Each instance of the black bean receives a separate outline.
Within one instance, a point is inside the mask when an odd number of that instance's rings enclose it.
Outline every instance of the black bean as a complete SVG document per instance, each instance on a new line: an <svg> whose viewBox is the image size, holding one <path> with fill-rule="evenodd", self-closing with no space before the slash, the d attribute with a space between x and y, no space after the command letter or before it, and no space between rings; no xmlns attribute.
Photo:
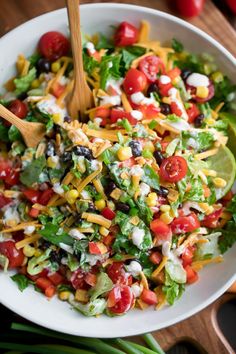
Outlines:
<svg viewBox="0 0 236 354"><path fill-rule="evenodd" d="M116 205L116 209L121 211L125 213L129 212L130 208L129 205L126 204L121 202L117 202Z"/></svg>
<svg viewBox="0 0 236 354"><path fill-rule="evenodd" d="M104 190L105 190L105 194L109 196L115 188L117 188L116 184L115 184L111 179L105 187Z"/></svg>
<svg viewBox="0 0 236 354"><path fill-rule="evenodd" d="M166 197L167 196L169 192L167 188L163 187L159 187L161 188L158 190L157 189L157 194L162 197Z"/></svg>
<svg viewBox="0 0 236 354"><path fill-rule="evenodd" d="M64 118L64 122L71 123L72 122L72 118L68 116L65 116Z"/></svg>
<svg viewBox="0 0 236 354"><path fill-rule="evenodd" d="M89 206L87 211L90 212L97 212L97 211L93 203L92 204L90 201Z"/></svg>
<svg viewBox="0 0 236 354"><path fill-rule="evenodd" d="M66 251L65 251L61 249L58 251L53 251L51 252L49 257L51 262L60 263L62 258L66 256L67 255Z"/></svg>
<svg viewBox="0 0 236 354"><path fill-rule="evenodd" d="M187 69L189 68L184 68L183 70L182 68L181 74L181 78L185 81L190 74L192 73L191 70Z"/></svg>
<svg viewBox="0 0 236 354"><path fill-rule="evenodd" d="M147 91L147 96L150 97L151 93L157 93L159 92L158 85L155 83L151 83L148 88Z"/></svg>
<svg viewBox="0 0 236 354"><path fill-rule="evenodd" d="M194 125L196 128L200 128L202 124L205 117L204 114L201 114L197 116L194 121Z"/></svg>
<svg viewBox="0 0 236 354"><path fill-rule="evenodd" d="M158 165L162 165L161 164L164 159L164 156L163 155L160 151L156 150L154 153L154 156Z"/></svg>
<svg viewBox="0 0 236 354"><path fill-rule="evenodd" d="M82 219L80 214L77 214L75 218L74 224L75 226L79 226L83 220L84 219Z"/></svg>
<svg viewBox="0 0 236 354"><path fill-rule="evenodd" d="M28 96L26 92L24 92L22 93L18 95L17 94L17 98L21 100L21 101L25 100Z"/></svg>
<svg viewBox="0 0 236 354"><path fill-rule="evenodd" d="M55 154L55 142L52 140L50 140L47 144L46 152L45 152L47 157L52 156L56 155Z"/></svg>
<svg viewBox="0 0 236 354"><path fill-rule="evenodd" d="M142 147L139 141L132 140L129 144L129 145L131 148L133 156L136 157L141 156L142 152Z"/></svg>
<svg viewBox="0 0 236 354"><path fill-rule="evenodd" d="M67 162L72 161L72 152L70 151L66 151L62 154L61 159L62 162Z"/></svg>
<svg viewBox="0 0 236 354"><path fill-rule="evenodd" d="M165 103L160 103L160 107L161 111L162 114L167 115L171 114L171 108L169 104Z"/></svg>
<svg viewBox="0 0 236 354"><path fill-rule="evenodd" d="M51 64L49 60L44 58L40 58L37 63L36 67L39 74L45 72L43 73L47 73L50 72L51 68Z"/></svg>
<svg viewBox="0 0 236 354"><path fill-rule="evenodd" d="M84 156L85 158L89 160L93 159L92 151L88 148L83 146L75 146L73 149L73 153L76 155L80 156Z"/></svg>
<svg viewBox="0 0 236 354"><path fill-rule="evenodd" d="M41 243L40 247L42 250L46 250L48 247L49 249L52 244L48 241L44 240L43 239L42 245Z"/></svg>

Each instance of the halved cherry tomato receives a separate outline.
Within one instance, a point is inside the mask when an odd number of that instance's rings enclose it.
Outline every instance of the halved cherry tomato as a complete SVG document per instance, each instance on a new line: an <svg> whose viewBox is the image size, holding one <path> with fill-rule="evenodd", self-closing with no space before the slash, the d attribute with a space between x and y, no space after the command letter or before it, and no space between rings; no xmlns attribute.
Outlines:
<svg viewBox="0 0 236 354"><path fill-rule="evenodd" d="M141 70L145 75L149 83L150 82L155 82L157 79L157 75L159 72L164 73L165 69L165 67L163 61L158 57L154 55L150 55L145 57L139 62L139 70Z"/></svg>
<svg viewBox="0 0 236 354"><path fill-rule="evenodd" d="M0 209L9 204L12 200L10 198L6 198L3 194L0 193Z"/></svg>
<svg viewBox="0 0 236 354"><path fill-rule="evenodd" d="M31 208L29 212L28 213L29 216L33 218L37 218L40 212L39 210L35 208Z"/></svg>
<svg viewBox="0 0 236 354"><path fill-rule="evenodd" d="M111 290L108 297L108 305L114 304L113 306L109 306L109 311L110 311L116 314L122 314L126 312L130 309L132 305L134 300L134 296L129 286L121 286L119 290L116 287ZM109 297L110 297L112 301L109 301Z"/></svg>
<svg viewBox="0 0 236 354"><path fill-rule="evenodd" d="M79 269L77 269L77 270L73 272L70 279L72 286L76 289L84 289L88 288L88 286L85 281L85 272L83 270Z"/></svg>
<svg viewBox="0 0 236 354"><path fill-rule="evenodd" d="M24 196L33 204L37 203L39 199L40 195L40 191L32 189L28 189L24 191L23 192Z"/></svg>
<svg viewBox="0 0 236 354"><path fill-rule="evenodd" d="M187 274L187 282L188 284L192 284L196 282L197 280L198 282L199 277L197 272L193 270L191 266L189 265L188 265L184 268Z"/></svg>
<svg viewBox="0 0 236 354"><path fill-rule="evenodd" d="M160 175L163 180L171 183L175 183L179 181L184 178L187 173L188 166L186 161L183 157L177 156L171 156L163 160L160 167Z"/></svg>
<svg viewBox="0 0 236 354"><path fill-rule="evenodd" d="M107 269L107 273L110 278L113 282L115 284L119 283L120 284L127 284L127 278L126 273L124 269L124 266L122 262L115 262L110 265L109 265Z"/></svg>
<svg viewBox="0 0 236 354"><path fill-rule="evenodd" d="M103 217L104 217L109 220L113 220L115 218L116 214L115 212L108 207L105 207L102 211L101 213Z"/></svg>
<svg viewBox="0 0 236 354"><path fill-rule="evenodd" d="M9 161L4 160L0 160L0 178L1 180L5 180L6 178L10 176L11 170L11 166Z"/></svg>
<svg viewBox="0 0 236 354"><path fill-rule="evenodd" d="M27 107L25 103L18 99L15 99L9 104L8 109L14 114L18 117L22 119L26 117L27 113Z"/></svg>
<svg viewBox="0 0 236 354"><path fill-rule="evenodd" d="M97 278L96 274L90 273L90 272L86 274L84 279L87 284L91 286L95 286L96 284Z"/></svg>
<svg viewBox="0 0 236 354"><path fill-rule="evenodd" d="M116 46L125 46L132 45L138 41L138 30L136 27L129 23L124 21L125 22L121 22L121 23L116 30L114 37L114 41Z"/></svg>
<svg viewBox="0 0 236 354"><path fill-rule="evenodd" d="M142 293L140 298L142 298L140 299L149 305L152 305L157 304L157 295L152 291L147 289L143 289Z"/></svg>
<svg viewBox="0 0 236 354"><path fill-rule="evenodd" d="M193 260L194 253L196 248L193 246L188 246L185 250L183 254L181 256L183 263L183 267L186 267L187 265L191 265Z"/></svg>
<svg viewBox="0 0 236 354"><path fill-rule="evenodd" d="M170 225L171 227L172 232L175 234L179 234L193 231L200 227L200 223L196 214L192 212L190 215L186 216L181 216L174 219Z"/></svg>
<svg viewBox="0 0 236 354"><path fill-rule="evenodd" d="M98 255L101 254L101 251L96 242L91 241L90 243L89 241L89 253L92 254Z"/></svg>
<svg viewBox="0 0 236 354"><path fill-rule="evenodd" d="M180 15L184 17L193 17L198 16L201 12L203 8L205 1L206 0L176 0L175 4Z"/></svg>
<svg viewBox="0 0 236 354"><path fill-rule="evenodd" d="M191 104L191 105L186 111L188 115L188 121L189 123L193 123L197 117L198 116L200 115L200 111L197 106L196 104L192 103Z"/></svg>
<svg viewBox="0 0 236 354"><path fill-rule="evenodd" d="M147 84L147 80L145 75L139 70L134 68L130 68L126 74L123 85L124 87L125 92L129 95L134 93L139 92L144 90Z"/></svg>
<svg viewBox="0 0 236 354"><path fill-rule="evenodd" d="M210 214L205 216L201 223L202 226L209 228L216 228L218 225L219 218L221 217L223 210L222 208L219 209Z"/></svg>
<svg viewBox="0 0 236 354"><path fill-rule="evenodd" d="M63 56L68 54L70 47L69 41L68 40L62 33L55 31L49 31L51 32L47 32L41 36L40 41L39 39L38 47L40 54L51 61L53 61Z"/></svg>
<svg viewBox="0 0 236 354"><path fill-rule="evenodd" d="M169 76L171 80L172 81L181 75L181 70L177 67L174 68L167 72L167 76Z"/></svg>
<svg viewBox="0 0 236 354"><path fill-rule="evenodd" d="M10 186L13 186L18 184L19 182L20 176L20 172L14 169L12 169L9 175L10 176L6 176L5 181L6 184Z"/></svg>
<svg viewBox="0 0 236 354"><path fill-rule="evenodd" d="M45 190L44 190L40 196L38 202L40 204L46 206L51 198L54 194L54 191L50 188Z"/></svg>
<svg viewBox="0 0 236 354"><path fill-rule="evenodd" d="M58 272L53 272L55 273L49 273L47 276L48 279L56 286L63 283L64 279L65 280L63 276Z"/></svg>
<svg viewBox="0 0 236 354"><path fill-rule="evenodd" d="M153 251L155 252L152 252L150 256L149 257L149 258L152 263L157 265L161 263L162 257L161 253L157 251Z"/></svg>
<svg viewBox="0 0 236 354"><path fill-rule="evenodd" d="M131 114L128 112L119 109L115 109L115 108L111 110L111 123L115 123L120 119L126 119L128 120L130 124L135 125L137 124L137 119L133 118Z"/></svg>
<svg viewBox="0 0 236 354"><path fill-rule="evenodd" d="M25 256L24 255L22 249L20 249L18 250L15 246L15 242L11 240L7 241L0 242L0 254L3 255L8 258L9 262L9 267L10 269L14 268L19 267L23 264Z"/></svg>
<svg viewBox="0 0 236 354"><path fill-rule="evenodd" d="M170 106L171 108L172 113L180 117L182 116L182 110L181 110L176 102L171 102Z"/></svg>
<svg viewBox="0 0 236 354"><path fill-rule="evenodd" d="M172 236L172 232L170 226L166 224L161 220L159 219L154 219L150 224L150 228L155 235L156 239L157 237L158 244L161 244L166 241L170 241Z"/></svg>
<svg viewBox="0 0 236 354"><path fill-rule="evenodd" d="M56 84L55 82L51 88L51 93L57 98L59 98L63 92L64 92L66 87L65 85L62 85L58 82L56 82Z"/></svg>

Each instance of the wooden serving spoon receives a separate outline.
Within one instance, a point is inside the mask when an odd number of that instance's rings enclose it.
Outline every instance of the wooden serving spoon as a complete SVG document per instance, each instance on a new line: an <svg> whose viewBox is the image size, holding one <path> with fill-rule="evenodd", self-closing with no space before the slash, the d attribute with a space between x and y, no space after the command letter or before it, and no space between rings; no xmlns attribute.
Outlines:
<svg viewBox="0 0 236 354"><path fill-rule="evenodd" d="M33 122L28 122L19 118L1 104L0 105L0 116L7 121L18 128L24 140L27 147L31 147L33 148L37 146L42 139L45 134L45 125L41 123Z"/></svg>
<svg viewBox="0 0 236 354"><path fill-rule="evenodd" d="M86 81L83 66L83 59L82 50L83 52L81 37L80 23L79 0L67 0L67 9L69 21L71 36L72 51L73 55L74 69L74 86L71 97L69 98L68 107L69 113L72 119L78 119L84 122L86 120L85 111L93 105L93 100L92 93Z"/></svg>

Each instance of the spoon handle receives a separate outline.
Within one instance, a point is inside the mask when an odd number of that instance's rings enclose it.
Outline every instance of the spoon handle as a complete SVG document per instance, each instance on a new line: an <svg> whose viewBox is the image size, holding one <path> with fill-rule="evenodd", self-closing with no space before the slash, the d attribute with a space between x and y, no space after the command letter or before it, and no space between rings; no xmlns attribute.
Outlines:
<svg viewBox="0 0 236 354"><path fill-rule="evenodd" d="M17 127L20 131L25 130L25 124L26 122L21 120L21 119L17 117L9 110L1 104L0 105L0 114L1 118L2 118L6 120L13 125Z"/></svg>

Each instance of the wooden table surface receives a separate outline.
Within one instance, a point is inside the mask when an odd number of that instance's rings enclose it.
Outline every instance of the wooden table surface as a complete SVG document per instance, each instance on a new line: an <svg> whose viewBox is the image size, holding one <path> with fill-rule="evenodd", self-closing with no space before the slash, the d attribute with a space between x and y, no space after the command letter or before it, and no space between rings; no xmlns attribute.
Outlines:
<svg viewBox="0 0 236 354"><path fill-rule="evenodd" d="M166 350L179 341L184 338L188 338L196 343L202 342L205 352L212 354L223 353L221 354L233 353L233 349L228 344L218 329L214 314L215 310L224 299L223 297L198 314L174 326L159 331L154 334L164 349ZM201 15L197 18L191 20L190 22L211 35L227 48L236 57L236 33L233 26L236 28L236 17L224 17L231 13L226 9L223 0L214 0L215 3L220 4L220 7L224 14L217 9L211 0L206 0L205 8ZM39 15L65 6L65 0L39 0L35 1L29 0L0 0L0 36L4 35L8 31L30 19ZM170 4L175 2L172 0L119 0L120 3L131 3L165 11L174 14L174 11ZM81 3L96 2L100 0L94 1L82 0Z"/></svg>

